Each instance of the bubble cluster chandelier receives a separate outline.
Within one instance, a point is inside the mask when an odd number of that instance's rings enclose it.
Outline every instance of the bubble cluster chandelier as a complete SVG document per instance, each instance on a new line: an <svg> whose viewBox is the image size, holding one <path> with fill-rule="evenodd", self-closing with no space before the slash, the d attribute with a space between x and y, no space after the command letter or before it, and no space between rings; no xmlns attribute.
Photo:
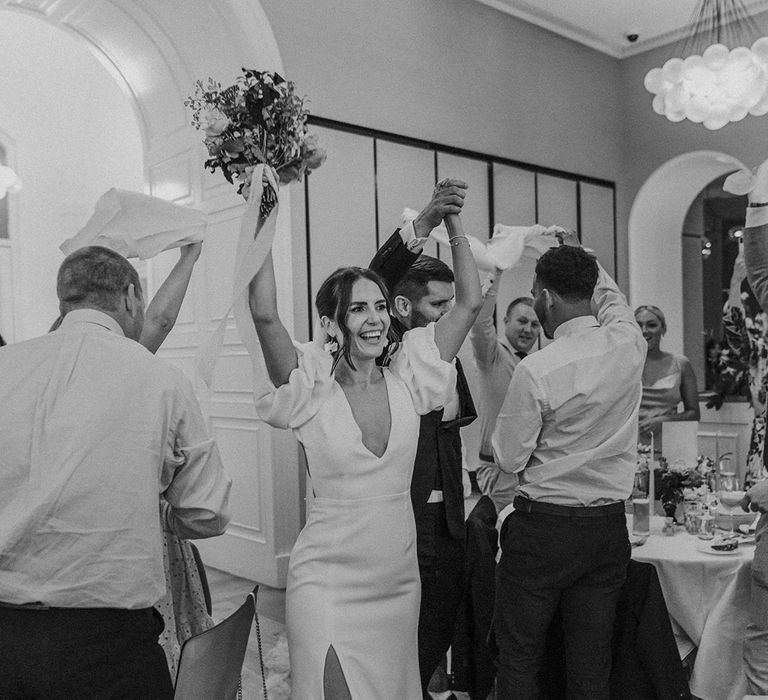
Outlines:
<svg viewBox="0 0 768 700"><path fill-rule="evenodd" d="M655 68L648 72L644 81L646 89L655 95L652 105L655 112L676 123L688 119L711 130L719 129L729 123L741 120L748 114L760 116L768 113L768 37L764 37L740 0L700 0L691 18L689 34L679 47L682 57L671 58L660 68Z"/></svg>

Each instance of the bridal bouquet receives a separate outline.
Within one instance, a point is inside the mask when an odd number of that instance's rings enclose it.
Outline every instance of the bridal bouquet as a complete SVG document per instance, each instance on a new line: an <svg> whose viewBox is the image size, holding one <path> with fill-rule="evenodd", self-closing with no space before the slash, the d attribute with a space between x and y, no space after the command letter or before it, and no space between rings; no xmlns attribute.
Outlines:
<svg viewBox="0 0 768 700"><path fill-rule="evenodd" d="M294 84L274 72L243 69L243 74L237 78L235 84L225 88L209 77L207 84L197 80L194 94L184 102L192 111L194 126L205 133L204 141L210 158L203 164L213 172L220 169L229 183L238 184L237 192L248 199L256 166L263 165L272 171L271 176L264 172L261 216L266 219L277 202L277 182L284 184L301 179L303 175L319 167L325 161L326 153L317 143L317 137L307 134L305 100L296 95Z"/></svg>

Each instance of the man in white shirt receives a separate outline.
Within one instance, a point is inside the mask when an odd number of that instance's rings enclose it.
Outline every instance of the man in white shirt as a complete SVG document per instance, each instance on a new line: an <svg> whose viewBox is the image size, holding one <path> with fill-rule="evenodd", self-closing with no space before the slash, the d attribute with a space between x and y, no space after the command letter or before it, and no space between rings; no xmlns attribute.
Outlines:
<svg viewBox="0 0 768 700"><path fill-rule="evenodd" d="M493 320L499 286L503 272L497 269L484 298L484 303L469 335L482 386L479 414L481 424L479 466L476 470L477 483L481 491L493 500L498 515L512 503L518 484L517 475L501 472L494 460L491 441L497 417L517 364L532 351L539 337L540 323L533 307L533 300L529 297L517 297L508 305L504 318L504 331L500 338Z"/></svg>
<svg viewBox="0 0 768 700"><path fill-rule="evenodd" d="M229 478L224 474L215 443L210 439L191 385L180 371L152 355L137 342L144 322L144 303L137 271L121 256L105 248L87 247L68 255L58 273L57 288L63 320L58 330L42 337L5 347L0 352L0 656L0 697L115 697L172 698L173 690L164 654L157 640L163 621L152 607L164 594L162 527L186 539L221 535L228 522Z"/></svg>
<svg viewBox="0 0 768 700"><path fill-rule="evenodd" d="M493 449L500 469L520 476L519 494L514 500L514 512L509 515L498 570L494 625L499 652L498 694L507 700L539 697L538 680L547 631L558 605L563 614L568 698L607 700L611 660L611 639L616 606L630 556L623 501L631 494L636 464L636 435L646 343L622 294L591 254L570 245L549 250L538 260L533 287L534 306L546 335L555 341L521 361L515 371L493 435ZM591 301L597 309L597 318L592 314Z"/></svg>

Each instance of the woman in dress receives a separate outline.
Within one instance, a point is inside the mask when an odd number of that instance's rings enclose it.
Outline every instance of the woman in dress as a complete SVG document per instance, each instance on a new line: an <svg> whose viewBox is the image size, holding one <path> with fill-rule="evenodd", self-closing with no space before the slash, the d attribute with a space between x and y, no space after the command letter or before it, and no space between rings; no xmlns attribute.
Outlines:
<svg viewBox="0 0 768 700"><path fill-rule="evenodd" d="M640 443L649 445L652 434L654 438L654 449L657 454L662 451L661 426L666 421L698 421L700 417L696 376L688 359L684 356L662 351L660 347L661 338L666 332L667 328L664 314L658 307L650 305L642 305L635 310L635 318L648 345L647 354L642 376L643 390L639 414L638 437ZM679 405L682 401L683 409L679 412Z"/></svg>
<svg viewBox="0 0 768 700"><path fill-rule="evenodd" d="M322 284L315 301L323 333L315 342L295 345L277 315L275 278L271 254L250 285L250 303L269 378L255 395L258 415L274 427L291 428L305 451L315 497L306 522L291 554L287 584L286 609L293 700L321 699L418 700L422 697L417 651L417 628L420 592L410 485L419 428L419 416L445 404L455 387L456 373L452 362L482 303L477 271L458 217L465 190L448 183L452 201L446 209L456 283L455 307L437 322L407 332L396 348L389 348L387 367L376 363L386 348L390 319L386 288L376 274L363 268L340 268Z"/></svg>

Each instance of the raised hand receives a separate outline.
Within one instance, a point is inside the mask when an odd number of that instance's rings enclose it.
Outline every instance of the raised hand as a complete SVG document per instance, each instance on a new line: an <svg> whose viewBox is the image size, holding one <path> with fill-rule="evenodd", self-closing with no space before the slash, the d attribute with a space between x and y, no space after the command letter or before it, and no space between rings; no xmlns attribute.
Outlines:
<svg viewBox="0 0 768 700"><path fill-rule="evenodd" d="M558 231L555 231L555 235L559 241L561 245L566 245L574 247L582 247L582 245L578 238L577 233L573 230L568 230L562 229Z"/></svg>
<svg viewBox="0 0 768 700"><path fill-rule="evenodd" d="M466 182L456 179L447 178L437 183L431 200L416 217L413 222L415 235L420 238L424 238L448 216L458 214L462 209L468 186Z"/></svg>

